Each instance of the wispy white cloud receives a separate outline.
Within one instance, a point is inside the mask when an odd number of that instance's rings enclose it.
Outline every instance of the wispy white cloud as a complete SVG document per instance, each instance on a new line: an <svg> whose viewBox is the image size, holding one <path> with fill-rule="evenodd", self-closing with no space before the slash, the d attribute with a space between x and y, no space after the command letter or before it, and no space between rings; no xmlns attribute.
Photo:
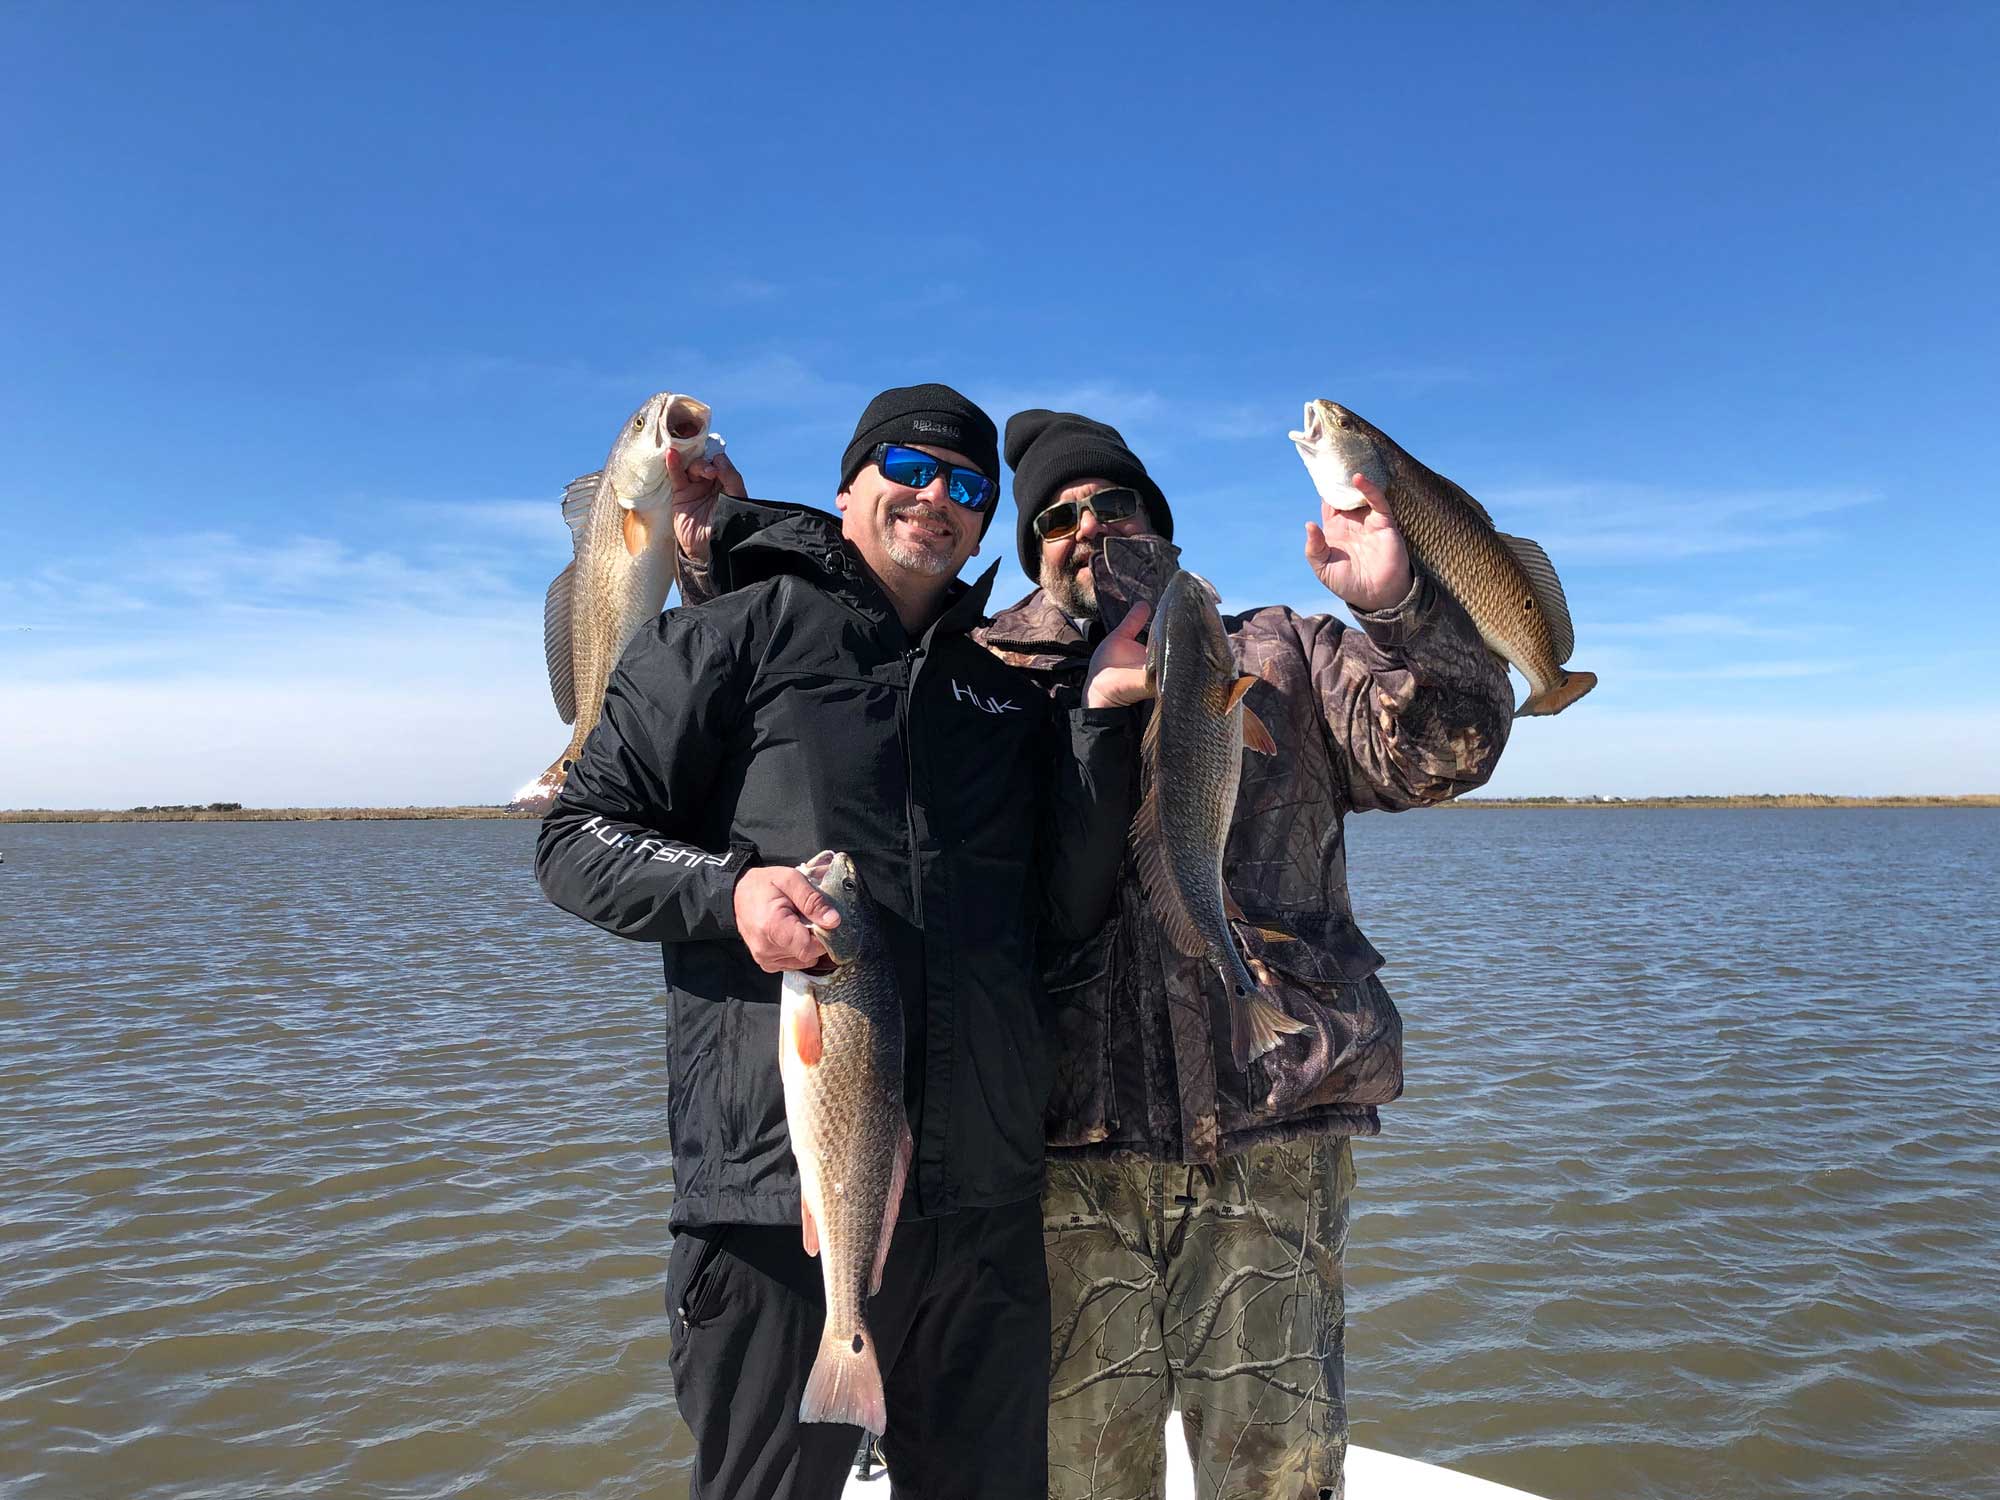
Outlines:
<svg viewBox="0 0 2000 1500"><path fill-rule="evenodd" d="M2000 735L2000 706L1968 707L1907 712L1851 706L1800 710L1624 710L1600 706L1588 698L1557 717L1518 720L1487 795L1691 795L1807 791L1846 795L1946 795L2000 791L1990 747Z"/></svg>
<svg viewBox="0 0 2000 1500"><path fill-rule="evenodd" d="M1530 534L1558 561L1659 562L1726 553L1817 547L1832 539L1841 528L1832 522L1843 513L1881 500L1877 492L1858 489L1689 490L1625 483L1569 483L1488 490L1482 497L1493 512L1510 517L1509 528Z"/></svg>

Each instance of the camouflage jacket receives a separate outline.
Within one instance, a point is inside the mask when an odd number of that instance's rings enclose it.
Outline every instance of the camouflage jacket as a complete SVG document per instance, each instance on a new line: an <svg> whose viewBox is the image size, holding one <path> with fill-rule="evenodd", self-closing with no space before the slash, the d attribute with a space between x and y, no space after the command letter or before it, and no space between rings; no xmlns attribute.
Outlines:
<svg viewBox="0 0 2000 1500"><path fill-rule="evenodd" d="M1488 651L1462 608L1420 573L1408 597L1389 610L1358 614L1358 631L1332 617L1270 607L1224 618L1241 669L1260 678L1244 700L1273 734L1277 755L1248 754L1225 856L1225 883L1249 920L1234 927L1246 953L1269 967L1287 1012L1314 1024L1242 1072L1233 1063L1222 982L1206 961L1178 954L1159 931L1128 855L1112 918L1092 939L1044 951L1044 979L1054 1006L1056 1081L1046 1115L1050 1148L1087 1156L1135 1152L1160 1160L1203 1164L1263 1141L1310 1135L1373 1135L1380 1130L1376 1107L1402 1092L1402 1021L1375 973L1383 961L1353 920L1346 879L1343 815L1354 810L1398 810L1442 802L1488 780L1512 726L1513 701L1505 665ZM1039 589L974 633L990 650L1034 675L1058 698L1079 692L1092 644Z"/></svg>

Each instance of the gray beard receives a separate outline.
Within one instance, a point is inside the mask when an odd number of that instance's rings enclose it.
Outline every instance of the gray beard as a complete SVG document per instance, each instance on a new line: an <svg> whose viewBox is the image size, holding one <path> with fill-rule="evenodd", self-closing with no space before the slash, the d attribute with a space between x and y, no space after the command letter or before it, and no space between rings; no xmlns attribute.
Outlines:
<svg viewBox="0 0 2000 1500"><path fill-rule="evenodd" d="M1073 619L1092 620L1099 617L1094 583L1084 583L1072 572L1065 572L1045 560L1040 571L1040 584L1048 598L1066 615Z"/></svg>
<svg viewBox="0 0 2000 1500"><path fill-rule="evenodd" d="M921 575L932 577L948 575L955 570L949 550L938 551L905 545L901 539L885 538L885 551L898 566Z"/></svg>

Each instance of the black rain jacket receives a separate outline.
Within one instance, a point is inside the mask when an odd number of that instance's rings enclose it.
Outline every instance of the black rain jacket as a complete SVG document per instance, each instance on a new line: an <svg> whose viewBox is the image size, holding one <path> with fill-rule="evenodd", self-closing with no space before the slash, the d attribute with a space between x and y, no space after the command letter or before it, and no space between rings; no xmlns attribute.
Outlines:
<svg viewBox="0 0 2000 1500"><path fill-rule="evenodd" d="M711 566L716 598L668 611L635 635L608 683L600 720L540 831L535 869L554 903L620 936L661 943L669 992L669 1119L677 1179L671 1224L799 1222L800 1196L776 1059L780 977L758 969L736 932L732 891L747 866L800 863L824 848L849 852L881 913L903 996L906 1029L905 1096L916 1147L902 1211L916 1217L1019 1201L1042 1188L1044 1107L1052 1080L1036 961L1038 923L1074 940L1092 934L1107 917L1133 804L1134 711L1056 708L1033 682L972 641L994 574L953 587L942 616L913 638L830 515L807 508L724 500L717 505Z"/></svg>

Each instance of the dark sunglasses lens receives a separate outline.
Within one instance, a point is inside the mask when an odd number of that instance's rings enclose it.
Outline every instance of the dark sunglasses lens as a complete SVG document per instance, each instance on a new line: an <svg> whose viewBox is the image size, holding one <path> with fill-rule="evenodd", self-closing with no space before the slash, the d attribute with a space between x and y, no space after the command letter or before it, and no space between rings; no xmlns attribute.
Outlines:
<svg viewBox="0 0 2000 1500"><path fill-rule="evenodd" d="M880 466L884 476L894 483L920 489L930 484L942 466L938 460L917 450L891 447L884 454Z"/></svg>
<svg viewBox="0 0 2000 1500"><path fill-rule="evenodd" d="M1128 488L1115 488L1102 491L1091 497L1089 503L1100 522L1114 522L1127 519L1136 514L1140 498L1136 491Z"/></svg>
<svg viewBox="0 0 2000 1500"><path fill-rule="evenodd" d="M1066 538L1076 530L1080 514L1079 508L1075 502L1061 502L1045 509L1036 516L1034 527L1039 537L1044 540Z"/></svg>
<svg viewBox="0 0 2000 1500"><path fill-rule="evenodd" d="M994 482L978 472L955 468L950 471L948 494L958 504L971 510L983 510L995 493Z"/></svg>

